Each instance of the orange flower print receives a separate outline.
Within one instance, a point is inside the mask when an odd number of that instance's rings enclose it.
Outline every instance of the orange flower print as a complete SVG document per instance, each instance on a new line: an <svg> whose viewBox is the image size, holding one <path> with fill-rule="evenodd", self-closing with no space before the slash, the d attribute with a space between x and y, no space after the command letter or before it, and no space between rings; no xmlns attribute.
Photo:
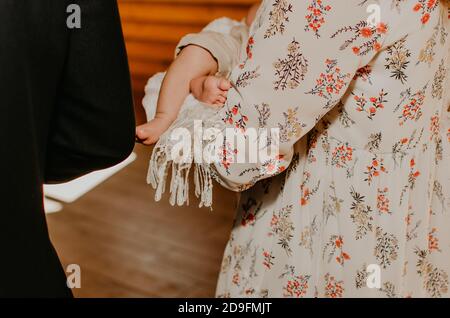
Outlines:
<svg viewBox="0 0 450 318"><path fill-rule="evenodd" d="M244 69L247 62L247 61L252 59L253 57L253 50L252 52L255 43L254 38L253 36L250 36L247 42L246 51L246 58L239 66L240 69Z"/></svg>
<svg viewBox="0 0 450 318"><path fill-rule="evenodd" d="M381 45L379 42L375 42L373 46L374 50L376 51L380 51L382 46Z"/></svg>
<svg viewBox="0 0 450 318"><path fill-rule="evenodd" d="M342 237L337 237L339 238L335 240L335 243L336 247L341 248L343 244L343 240Z"/></svg>
<svg viewBox="0 0 450 318"><path fill-rule="evenodd" d="M413 171L415 166L415 160L413 159L411 159L410 164L410 166L412 170ZM420 172L419 171L415 171L415 172L412 172L412 174L416 179L420 174Z"/></svg>
<svg viewBox="0 0 450 318"><path fill-rule="evenodd" d="M308 185L311 175L309 172L304 172L304 180L302 183L300 187L302 195L301 200L301 205L304 206L308 204L312 196L319 190L320 182L320 181L311 189Z"/></svg>
<svg viewBox="0 0 450 318"><path fill-rule="evenodd" d="M232 283L236 285L239 285L240 281L240 277L239 273L235 273L232 278Z"/></svg>
<svg viewBox="0 0 450 318"><path fill-rule="evenodd" d="M418 0L418 1L414 6L412 11L417 12L421 14L421 16L420 20L423 25L427 24L429 22L431 14L437 7L439 3L438 2L437 0Z"/></svg>
<svg viewBox="0 0 450 318"><path fill-rule="evenodd" d="M295 273L295 266L285 265L285 272L280 275L280 278L287 279L287 280L283 288L284 294L283 292L284 297L292 297L299 298L304 297L307 293L309 287L308 283L311 277L310 275L299 275Z"/></svg>
<svg viewBox="0 0 450 318"><path fill-rule="evenodd" d="M367 27L363 27L365 28L362 28L360 32L362 36L362 37L366 38L370 38L371 37L373 33L371 28Z"/></svg>
<svg viewBox="0 0 450 318"><path fill-rule="evenodd" d="M405 158L407 157L408 153L418 145L422 138L423 132L421 129L420 133L416 131L412 132L409 138L407 137L400 138L393 146L392 149L392 153L395 165L396 166L397 166L401 165Z"/></svg>
<svg viewBox="0 0 450 318"><path fill-rule="evenodd" d="M238 104L233 106L226 111L225 116L222 120L226 123L232 125L243 132L245 132L247 125L248 120L249 122L248 116L242 114L241 110L242 108L240 103Z"/></svg>
<svg viewBox="0 0 450 318"><path fill-rule="evenodd" d="M376 32L380 34L384 34L387 33L388 28L386 24L381 22L381 23L378 24L376 28Z"/></svg>
<svg viewBox="0 0 450 318"><path fill-rule="evenodd" d="M344 292L343 281L337 281L334 276L331 276L328 272L325 276L325 297L328 298L342 298Z"/></svg>
<svg viewBox="0 0 450 318"><path fill-rule="evenodd" d="M231 147L230 143L227 143L222 146L222 147L218 148L217 152L218 150L217 156L220 160L220 163L228 172L231 165L235 160L235 156L239 153L237 149L232 149L232 145Z"/></svg>
<svg viewBox="0 0 450 318"><path fill-rule="evenodd" d="M405 221L406 225L409 225L407 226L411 225L412 218L412 214L411 213L407 213L409 214L405 217Z"/></svg>
<svg viewBox="0 0 450 318"><path fill-rule="evenodd" d="M335 240L335 244L338 249L339 249L340 253L340 255L336 257L336 261L341 265L344 265L344 263L346 260L350 260L350 256L347 253L343 252L343 244L344 244L342 236L340 236Z"/></svg>
<svg viewBox="0 0 450 318"><path fill-rule="evenodd" d="M390 201L387 196L388 192L388 188L383 188L385 189L378 189L377 200L377 209L380 215L383 214L391 214L390 207Z"/></svg>
<svg viewBox="0 0 450 318"><path fill-rule="evenodd" d="M274 228L278 225L279 219L279 217L278 216L274 214L271 220L270 225L273 229Z"/></svg>
<svg viewBox="0 0 450 318"><path fill-rule="evenodd" d="M317 95L318 96L327 99L328 101L324 108L330 107L333 102L333 98L335 95L339 95L341 91L345 88L348 83L348 81L352 76L348 73L342 73L337 60L327 59L325 62L326 68L325 72L321 73L320 74L316 81L316 86L310 91L305 94Z"/></svg>
<svg viewBox="0 0 450 318"><path fill-rule="evenodd" d="M437 229L435 228L434 228L429 232L428 237L428 248L429 252L438 251L440 252L441 251L439 247L439 240L436 236Z"/></svg>
<svg viewBox="0 0 450 318"><path fill-rule="evenodd" d="M275 258L272 254L271 252L267 251L263 251L263 256L264 258L263 263L264 267L265 267L270 270L274 264L274 260Z"/></svg>
<svg viewBox="0 0 450 318"><path fill-rule="evenodd" d="M344 145L343 143L341 144L335 148L332 154L332 165L338 167L336 168L340 168L347 167L347 163L353 160L353 148L346 143Z"/></svg>
<svg viewBox="0 0 450 318"><path fill-rule="evenodd" d="M388 94L382 89L378 96L368 98L367 100L362 92L360 96L353 93L356 104L356 110L359 112L365 112L368 118L372 120L380 109L384 109L384 106L387 101L385 98Z"/></svg>
<svg viewBox="0 0 450 318"><path fill-rule="evenodd" d="M402 111L398 118L400 127L409 121L417 121L423 116L422 108L424 104L426 95L425 94L427 86L420 90L413 94L412 94L410 88L401 93L402 100L401 100L400 104L396 107L394 111L397 112L400 108Z"/></svg>
<svg viewBox="0 0 450 318"><path fill-rule="evenodd" d="M326 1L318 0L313 0L307 9L308 13L306 16L307 23L305 27L305 31L313 31L316 37L319 39L320 35L319 31L325 23L325 17L328 12L331 11L332 7L323 3Z"/></svg>
<svg viewBox="0 0 450 318"><path fill-rule="evenodd" d="M371 184L374 178L380 176L381 173L387 173L387 171L384 165L384 159L379 159L375 157L372 161L371 165L367 166L367 170L365 173L367 177L364 181L368 182L369 186Z"/></svg>
<svg viewBox="0 0 450 318"><path fill-rule="evenodd" d="M403 202L404 196L407 192L409 188L409 190L413 190L415 187L417 179L418 179L421 174L419 170L417 170L416 167L415 158L411 159L409 164L410 168L410 170L408 178L408 182L404 187L401 194L400 200L400 204L404 203Z"/></svg>
<svg viewBox="0 0 450 318"><path fill-rule="evenodd" d="M305 296L307 292L309 285L308 287L308 282L310 278L310 276L306 276L300 275L301 276L296 276L289 280L284 288L284 296L287 297L293 297L300 298Z"/></svg>
<svg viewBox="0 0 450 318"><path fill-rule="evenodd" d="M434 115L431 119L430 130L430 140L436 140L439 138L440 128L440 118L438 115Z"/></svg>
<svg viewBox="0 0 450 318"><path fill-rule="evenodd" d="M342 236L338 235L331 235L331 236L328 241L325 245L323 252L323 254L324 258L327 254L328 256L328 263L329 263L334 259L339 265L344 266L345 262L351 259L350 255L346 252L344 250L344 241Z"/></svg>
<svg viewBox="0 0 450 318"><path fill-rule="evenodd" d="M278 155L262 163L261 167L257 168L252 168L245 170L240 173L241 176L245 174L253 172L258 172L260 176L261 175L273 175L281 173L285 171L286 170L285 159L283 155Z"/></svg>
<svg viewBox="0 0 450 318"><path fill-rule="evenodd" d="M333 34L331 36L332 39L344 34L348 33L352 33L352 36L344 42L341 46L341 50L344 50L351 46L354 54L360 56L365 55L374 50L378 52L381 48L380 39L381 41L382 36L388 32L388 26L385 22L381 22L377 25L371 25L366 21L361 21L355 25L342 27Z"/></svg>
<svg viewBox="0 0 450 318"><path fill-rule="evenodd" d="M416 13L417 12L422 8L422 5L419 3L415 4L415 5L413 9Z"/></svg>

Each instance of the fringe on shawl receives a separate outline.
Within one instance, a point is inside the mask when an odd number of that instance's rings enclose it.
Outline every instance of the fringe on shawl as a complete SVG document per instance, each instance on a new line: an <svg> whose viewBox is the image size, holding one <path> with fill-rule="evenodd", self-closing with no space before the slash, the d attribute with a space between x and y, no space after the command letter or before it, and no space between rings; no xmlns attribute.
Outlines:
<svg viewBox="0 0 450 318"><path fill-rule="evenodd" d="M197 104L183 109L176 120L155 146L150 160L147 181L155 190L155 200L160 201L166 190L167 178L171 175L169 187L170 198L169 201L171 205L183 206L185 204L189 205L189 191L190 175L193 171L193 180L195 187L195 195L200 200L199 207L212 207L213 181L213 165L205 163L200 163L194 162L194 143L193 139L195 132L195 121L201 121L203 130L210 128L215 128L221 131L223 127L223 122L217 116L217 110L206 106L202 104ZM188 160L183 160L179 162L172 157L172 150L175 144L181 141L172 141L171 134L178 128L188 129L191 137L191 154L187 155ZM202 144L201 151L203 151L212 140L203 141L203 136L201 136Z"/></svg>

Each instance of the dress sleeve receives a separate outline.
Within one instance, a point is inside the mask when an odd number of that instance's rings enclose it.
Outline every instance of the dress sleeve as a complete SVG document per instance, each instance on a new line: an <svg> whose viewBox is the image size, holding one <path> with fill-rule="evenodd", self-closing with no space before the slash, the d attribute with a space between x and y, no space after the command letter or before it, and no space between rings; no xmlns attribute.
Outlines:
<svg viewBox="0 0 450 318"><path fill-rule="evenodd" d="M262 14L262 24L249 38L247 56L233 72L231 77L236 89L230 91L227 103L221 113L221 117L226 123L227 128L251 129L264 127L265 128L279 128L279 155L269 160L252 163L230 163L225 159L215 165L216 178L221 184L234 191L241 191L247 189L260 180L281 172L288 167L292 158L294 144L316 125L318 121L338 103L345 93L357 70L368 63L381 48L390 26L382 21L371 22L368 10L371 1L346 1L345 6L339 1L308 1L274 0L268 1ZM229 149L236 152L242 149Z"/></svg>
<svg viewBox="0 0 450 318"><path fill-rule="evenodd" d="M244 191L259 181L282 172L288 167L293 156L293 145L313 128L318 121L338 103L345 93L357 70L370 62L382 47L390 26L382 21L370 20L372 14L367 11L369 5L379 3L375 1L347 0L345 5L336 0L295 1L291 0L269 0L264 2L259 12L257 27L251 29L245 54L233 70L230 78L235 87L230 90L226 106L216 114L214 125L222 125L221 129L223 137L231 130L239 131L245 134L257 130L256 141L267 140L263 148L272 145L274 141L260 134L270 134L266 129L278 129L278 153L270 158L244 161L249 163L241 163L232 157L248 150L243 147L235 147L226 136L222 143L216 141L215 151L224 155L213 164L196 164L201 178L196 184L202 204L211 205L211 177L227 188L236 191ZM176 191L180 182L171 183L171 191L178 204L183 203L187 199L178 197Z"/></svg>

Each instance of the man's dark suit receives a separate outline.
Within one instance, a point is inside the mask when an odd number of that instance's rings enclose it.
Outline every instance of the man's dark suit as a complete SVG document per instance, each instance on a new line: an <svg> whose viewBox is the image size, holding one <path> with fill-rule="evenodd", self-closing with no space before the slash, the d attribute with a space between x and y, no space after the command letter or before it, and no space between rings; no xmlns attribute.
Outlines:
<svg viewBox="0 0 450 318"><path fill-rule="evenodd" d="M0 297L64 297L72 295L66 286L65 274L49 239L43 208L42 184L66 181L95 170L111 166L125 159L132 150L134 142L134 118L128 67L116 2L112 0L0 0L0 211ZM66 24L68 4L77 3L81 8L81 29L69 29Z"/></svg>

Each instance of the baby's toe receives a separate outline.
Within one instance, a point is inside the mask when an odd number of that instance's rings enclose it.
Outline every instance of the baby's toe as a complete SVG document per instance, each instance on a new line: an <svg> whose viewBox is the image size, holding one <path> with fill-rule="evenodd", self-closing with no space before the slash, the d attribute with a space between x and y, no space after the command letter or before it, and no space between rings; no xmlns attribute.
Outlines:
<svg viewBox="0 0 450 318"><path fill-rule="evenodd" d="M217 100L218 95L213 93L210 93L206 95L204 99L204 103L209 104L214 104Z"/></svg>
<svg viewBox="0 0 450 318"><path fill-rule="evenodd" d="M220 104L224 104L226 102L226 98L222 96L218 96L217 100Z"/></svg>
<svg viewBox="0 0 450 318"><path fill-rule="evenodd" d="M213 106L217 108L221 108L224 107L224 103L219 103L221 102L217 101L211 105L213 105Z"/></svg>
<svg viewBox="0 0 450 318"><path fill-rule="evenodd" d="M218 84L219 89L223 90L224 91L229 91L227 90L231 89L231 85L230 81L224 78L221 78L219 82L219 86Z"/></svg>

